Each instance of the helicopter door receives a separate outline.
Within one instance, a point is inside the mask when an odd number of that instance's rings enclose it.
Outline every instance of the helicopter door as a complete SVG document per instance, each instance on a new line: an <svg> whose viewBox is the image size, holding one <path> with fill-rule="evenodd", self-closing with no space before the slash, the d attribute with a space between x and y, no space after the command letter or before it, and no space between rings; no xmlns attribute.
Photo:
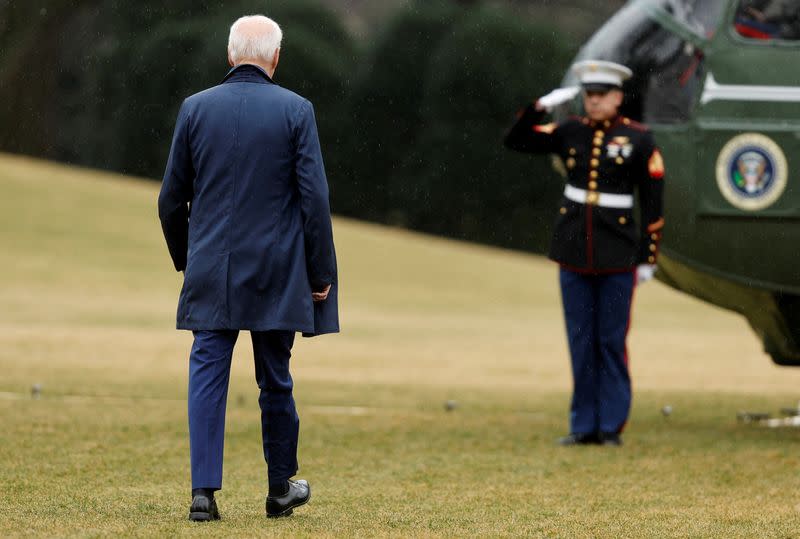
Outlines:
<svg viewBox="0 0 800 539"><path fill-rule="evenodd" d="M631 50L631 64L635 65L635 75L627 87L626 109L623 113L646 123L652 130L666 162L668 188L664 193L665 218L669 224L669 245L685 245L691 243L695 233L692 223L694 222L693 207L686 204L686 200L692 198L690 180L696 176L696 162L692 157L696 152L696 126L693 119L706 69L706 62L703 52L684 38L658 25L648 32L646 41L642 39L641 51L634 46Z"/></svg>

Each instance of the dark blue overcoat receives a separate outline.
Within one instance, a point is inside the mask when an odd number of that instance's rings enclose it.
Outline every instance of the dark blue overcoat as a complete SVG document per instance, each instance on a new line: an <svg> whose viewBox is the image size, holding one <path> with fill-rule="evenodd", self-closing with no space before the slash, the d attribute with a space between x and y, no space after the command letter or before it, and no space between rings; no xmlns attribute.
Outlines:
<svg viewBox="0 0 800 539"><path fill-rule="evenodd" d="M291 330L310 335L338 332L337 273L327 185L312 103L296 94L275 84L262 69L248 64L232 68L221 84L187 98L181 106L158 203L159 215L169 251L177 271L186 271L177 312L177 328L193 330L236 329L260 331ZM333 284L328 300L313 304L311 293Z"/></svg>

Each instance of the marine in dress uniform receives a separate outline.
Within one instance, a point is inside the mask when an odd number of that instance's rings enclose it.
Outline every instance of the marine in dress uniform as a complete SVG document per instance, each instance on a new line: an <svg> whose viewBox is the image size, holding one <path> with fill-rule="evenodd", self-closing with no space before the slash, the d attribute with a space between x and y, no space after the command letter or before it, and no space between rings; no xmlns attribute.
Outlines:
<svg viewBox="0 0 800 539"><path fill-rule="evenodd" d="M560 284L570 352L574 385L570 417L570 435L560 440L563 445L598 443L619 446L631 405L631 391L626 344L635 284L651 278L655 270L664 221L662 211L664 176L663 161L652 134L645 126L617 113L622 98L621 85L632 73L627 67L610 62L588 60L573 65L582 87L556 90L524 109L505 139L506 147L520 152L557 154L564 162L567 172L567 182L556 219L549 257L560 264ZM582 91L587 116L570 118L560 123L542 124L543 119L549 108L573 98ZM634 195L639 192L640 225L634 214Z"/></svg>

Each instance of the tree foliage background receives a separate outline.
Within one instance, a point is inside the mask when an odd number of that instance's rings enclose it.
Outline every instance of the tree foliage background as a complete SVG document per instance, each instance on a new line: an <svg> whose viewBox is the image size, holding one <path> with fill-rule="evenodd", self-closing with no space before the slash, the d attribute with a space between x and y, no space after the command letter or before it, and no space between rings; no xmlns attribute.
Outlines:
<svg viewBox="0 0 800 539"><path fill-rule="evenodd" d="M583 36L566 36L549 20L520 16L513 2L411 0L396 7L368 36L354 34L336 10L318 0L244 0L208 3L183 0L129 2L125 0L52 0L45 2L0 0L0 151L14 152L160 179L177 110L184 97L218 83L227 71L225 51L230 23L245 13L265 13L283 25L285 38L276 82L311 99L315 103L335 213L458 238L541 252L547 244L553 211L561 186L546 157L521 156L505 150L501 140L517 109L558 84Z"/></svg>

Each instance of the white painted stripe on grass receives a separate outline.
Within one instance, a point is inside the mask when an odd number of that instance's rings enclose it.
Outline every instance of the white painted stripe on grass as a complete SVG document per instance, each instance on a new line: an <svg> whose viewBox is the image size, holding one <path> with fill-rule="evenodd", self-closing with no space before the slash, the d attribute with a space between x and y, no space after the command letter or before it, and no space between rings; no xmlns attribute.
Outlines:
<svg viewBox="0 0 800 539"><path fill-rule="evenodd" d="M184 403L186 399L175 399L152 397L140 397L132 396L122 397L108 396L74 395L45 394L34 395L30 393L8 392L0 392L0 400L56 400L68 402L94 402L99 401L128 403L148 401L157 402L169 402ZM336 415L363 416L377 413L379 409L355 406L341 406L312 405L308 406L299 406L301 410L312 413Z"/></svg>
<svg viewBox="0 0 800 539"><path fill-rule="evenodd" d="M333 406L313 405L309 406L301 407L302 410L306 410L312 413L328 414L335 415L343 415L360 416L369 415L374 413L378 410L369 408L353 406L349 407L343 406Z"/></svg>
<svg viewBox="0 0 800 539"><path fill-rule="evenodd" d="M98 401L115 402L154 402L158 403L165 402L185 402L185 399L175 399L155 397L115 396L91 395L75 395L55 394L49 393L45 394L41 393L37 394L31 393L5 392L0 392L0 400L56 400L68 402L94 402Z"/></svg>

